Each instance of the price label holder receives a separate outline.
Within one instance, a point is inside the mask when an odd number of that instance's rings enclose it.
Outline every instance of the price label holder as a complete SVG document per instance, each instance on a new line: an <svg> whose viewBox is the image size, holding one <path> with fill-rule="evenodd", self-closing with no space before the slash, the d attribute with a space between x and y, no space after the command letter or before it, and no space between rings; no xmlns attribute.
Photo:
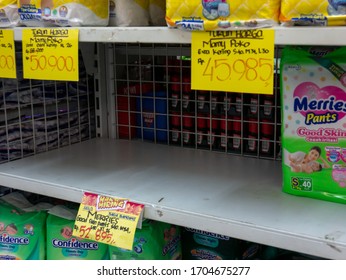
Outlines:
<svg viewBox="0 0 346 280"><path fill-rule="evenodd" d="M23 72L24 78L29 79L68 81L79 81L78 41L79 31L76 29L54 28L38 28L36 29L23 29L22 40Z"/></svg>
<svg viewBox="0 0 346 280"><path fill-rule="evenodd" d="M17 78L16 73L15 47L14 40L14 34L13 30L1 29L0 30L0 77L3 78Z"/></svg>
<svg viewBox="0 0 346 280"><path fill-rule="evenodd" d="M127 199L106 196L89 193L84 193L84 195L78 211L73 230L73 235L78 238L90 239L99 242L125 249L132 250L133 246L135 232L137 227L141 228L144 205L132 202Z"/></svg>
<svg viewBox="0 0 346 280"><path fill-rule="evenodd" d="M275 34L273 29L254 29L252 30L218 31L206 32L197 31L192 33L191 57L192 73L192 81L191 88L197 90L208 90L263 94L273 94L274 66L274 38Z"/></svg>

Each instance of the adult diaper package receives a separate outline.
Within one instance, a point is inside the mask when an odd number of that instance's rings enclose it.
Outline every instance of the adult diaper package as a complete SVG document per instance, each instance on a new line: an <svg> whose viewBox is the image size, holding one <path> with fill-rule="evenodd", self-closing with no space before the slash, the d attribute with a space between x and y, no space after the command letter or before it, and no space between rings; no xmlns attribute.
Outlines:
<svg viewBox="0 0 346 280"><path fill-rule="evenodd" d="M115 260L172 260L181 259L182 257L181 236L180 227L175 225L146 219L143 221L141 229L136 229L134 240L133 250L127 250L112 246L109 245L110 259Z"/></svg>
<svg viewBox="0 0 346 280"><path fill-rule="evenodd" d="M45 210L39 209L24 210L14 205L18 199L24 201L18 202L25 208L34 207L28 203L23 196L15 194L16 196L14 199L12 194L9 194L10 198L5 196L0 198L0 260L44 260L46 255L45 252L46 233L45 229L47 212Z"/></svg>
<svg viewBox="0 0 346 280"><path fill-rule="evenodd" d="M230 260L239 258L240 246L240 241L236 239L227 236L190 228L182 228L182 235L183 257L184 260Z"/></svg>
<svg viewBox="0 0 346 280"><path fill-rule="evenodd" d="M19 21L19 16L18 11L17 0L0 0L0 28L7 27L13 27L18 25Z"/></svg>
<svg viewBox="0 0 346 280"><path fill-rule="evenodd" d="M81 26L107 26L109 21L109 0L100 0L96 1L82 0L18 0L20 23L26 26L63 26L61 27L70 26L76 27Z"/></svg>
<svg viewBox="0 0 346 280"><path fill-rule="evenodd" d="M47 260L105 260L109 259L108 245L90 240L77 238L72 235L73 228L77 211L58 204L48 212L47 225Z"/></svg>
<svg viewBox="0 0 346 280"><path fill-rule="evenodd" d="M346 47L295 47L291 46L284 48L281 61L281 90L282 116L283 182L283 191L290 194L301 196L342 203L346 203L346 91Z"/></svg>
<svg viewBox="0 0 346 280"><path fill-rule="evenodd" d="M166 22L169 27L177 27L186 30L201 30L203 31L237 29L244 29L268 27L278 24L278 20L280 9L280 0L258 0L256 1L250 0L168 0L166 2Z"/></svg>
<svg viewBox="0 0 346 280"><path fill-rule="evenodd" d="M280 17L279 18L282 25L304 25L323 26L332 25L330 26L341 25L346 25L346 0L282 0L281 3Z"/></svg>

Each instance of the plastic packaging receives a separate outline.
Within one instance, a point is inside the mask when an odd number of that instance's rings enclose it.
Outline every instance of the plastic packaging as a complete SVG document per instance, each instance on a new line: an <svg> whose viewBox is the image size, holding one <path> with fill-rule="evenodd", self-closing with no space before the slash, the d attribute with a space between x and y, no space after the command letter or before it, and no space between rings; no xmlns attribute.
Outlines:
<svg viewBox="0 0 346 280"><path fill-rule="evenodd" d="M115 5L115 17L110 24L110 25L122 27L137 26L149 26L149 0L116 0Z"/></svg>
<svg viewBox="0 0 346 280"><path fill-rule="evenodd" d="M182 235L183 257L184 260L230 260L237 259L239 255L240 241L236 239L226 236L210 232L189 228L182 228Z"/></svg>
<svg viewBox="0 0 346 280"><path fill-rule="evenodd" d="M77 211L61 205L57 205L50 209L47 220L47 260L105 260L109 259L108 246L109 245L90 240L73 237L72 232L77 212Z"/></svg>
<svg viewBox="0 0 346 280"><path fill-rule="evenodd" d="M20 23L26 26L40 27L51 26L60 26L64 27L69 26L77 27L82 26L107 26L109 22L109 0L90 1L86 0L18 0Z"/></svg>
<svg viewBox="0 0 346 280"><path fill-rule="evenodd" d="M283 155L282 165L283 171L283 191L290 194L346 204L346 161L340 156L346 143L345 113L346 103L346 47L296 47L290 46L283 50L280 68L281 77L282 131L281 135Z"/></svg>
<svg viewBox="0 0 346 280"><path fill-rule="evenodd" d="M46 218L47 214L45 210L39 209L35 209L24 196L18 193L10 193L0 199L0 260L44 260L46 255L45 248L45 234Z"/></svg>
<svg viewBox="0 0 346 280"><path fill-rule="evenodd" d="M247 29L269 27L279 24L280 0L259 0L255 1L251 0L166 0L166 22L169 27L177 27L181 29L190 31L195 30L207 31L218 30Z"/></svg>
<svg viewBox="0 0 346 280"><path fill-rule="evenodd" d="M181 238L180 227L162 222L150 220L144 220L141 229L136 229L133 250L127 250L112 246L109 246L110 259L113 260L176 260L182 258Z"/></svg>
<svg viewBox="0 0 346 280"><path fill-rule="evenodd" d="M19 22L19 16L18 11L17 0L0 0L0 28L17 26Z"/></svg>
<svg viewBox="0 0 346 280"><path fill-rule="evenodd" d="M329 26L346 25L346 0L310 0L306 1L296 0L282 0L281 3L280 17L279 18L282 24L286 26L293 25L302 25L325 26Z"/></svg>
<svg viewBox="0 0 346 280"><path fill-rule="evenodd" d="M150 25L155 26L166 26L165 16L166 10L166 0L149 0L149 21Z"/></svg>

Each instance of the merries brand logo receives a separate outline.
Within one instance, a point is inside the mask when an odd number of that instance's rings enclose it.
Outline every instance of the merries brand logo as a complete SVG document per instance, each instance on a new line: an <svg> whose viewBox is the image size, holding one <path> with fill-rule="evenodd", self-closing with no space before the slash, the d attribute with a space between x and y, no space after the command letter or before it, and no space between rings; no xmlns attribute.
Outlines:
<svg viewBox="0 0 346 280"><path fill-rule="evenodd" d="M316 84L309 82L305 82L296 87L294 93L293 110L295 113L299 113L305 117L305 124L308 125L324 124L331 123L336 123L344 117L346 113L346 95L344 91L340 88L335 86L328 86L323 88L319 88Z"/></svg>

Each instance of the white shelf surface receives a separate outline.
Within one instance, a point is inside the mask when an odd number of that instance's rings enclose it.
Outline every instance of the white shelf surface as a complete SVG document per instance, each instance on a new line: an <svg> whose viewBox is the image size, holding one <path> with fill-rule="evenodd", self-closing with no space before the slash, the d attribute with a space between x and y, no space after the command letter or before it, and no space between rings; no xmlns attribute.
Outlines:
<svg viewBox="0 0 346 280"><path fill-rule="evenodd" d="M191 32L165 27L79 27L79 42L97 42L112 43L116 42L123 43L158 43L181 44L191 44ZM279 26L273 28L275 31L275 44L278 45L336 45L334 46L346 45L346 27L285 27ZM14 36L16 41L22 41L22 30L25 28L14 28Z"/></svg>
<svg viewBox="0 0 346 280"><path fill-rule="evenodd" d="M332 259L346 259L346 205L289 195L282 192L281 185L281 162L248 158L206 151L131 141L98 138L78 144L0 165L0 184L6 186L80 203L84 191L124 198L128 198L133 201L145 204L144 216L148 218L217 233L238 238Z"/></svg>

